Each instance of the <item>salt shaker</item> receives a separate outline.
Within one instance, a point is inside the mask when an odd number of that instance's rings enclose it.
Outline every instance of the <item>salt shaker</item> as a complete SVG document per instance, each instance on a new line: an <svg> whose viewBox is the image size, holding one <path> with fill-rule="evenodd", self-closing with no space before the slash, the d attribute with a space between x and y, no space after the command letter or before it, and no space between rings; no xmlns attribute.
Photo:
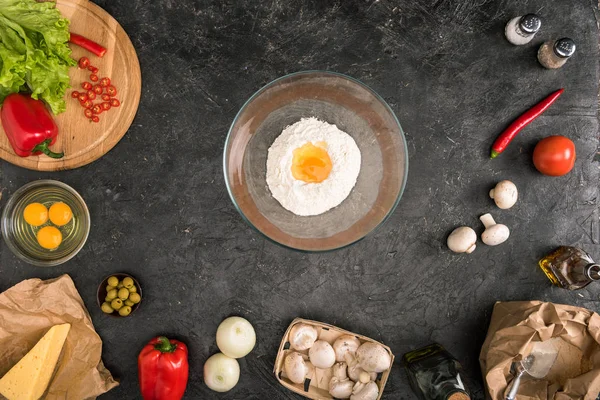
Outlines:
<svg viewBox="0 0 600 400"><path fill-rule="evenodd" d="M571 56L575 53L576 47L575 42L569 38L562 38L555 41L553 40L547 41L540 46L537 57L541 65L549 69L556 69L562 67Z"/></svg>
<svg viewBox="0 0 600 400"><path fill-rule="evenodd" d="M505 36L509 42L515 45L523 45L530 42L541 27L541 21L540 17L534 14L527 14L527 15L515 17L508 22L505 28Z"/></svg>

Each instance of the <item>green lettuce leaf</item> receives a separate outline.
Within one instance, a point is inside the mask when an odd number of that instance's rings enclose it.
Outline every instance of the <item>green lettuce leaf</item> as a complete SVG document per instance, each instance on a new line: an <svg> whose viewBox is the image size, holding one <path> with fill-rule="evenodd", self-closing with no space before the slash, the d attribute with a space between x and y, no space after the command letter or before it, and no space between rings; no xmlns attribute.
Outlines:
<svg viewBox="0 0 600 400"><path fill-rule="evenodd" d="M54 3L48 2L39 3L34 0L0 0L0 103L8 94L23 91L30 92L33 98L44 100L50 107L55 115L65 111L66 105L64 98L66 90L70 87L69 82L68 68L77 64L71 57L71 51L68 46L69 34L69 21L61 16L60 12L56 9Z"/></svg>

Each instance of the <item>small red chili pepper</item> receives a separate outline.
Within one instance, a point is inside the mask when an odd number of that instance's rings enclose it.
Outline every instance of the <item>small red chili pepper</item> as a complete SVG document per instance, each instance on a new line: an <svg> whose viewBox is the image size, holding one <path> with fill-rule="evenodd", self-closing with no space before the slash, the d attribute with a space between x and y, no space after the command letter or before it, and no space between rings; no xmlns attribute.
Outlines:
<svg viewBox="0 0 600 400"><path fill-rule="evenodd" d="M4 100L0 114L2 126L15 153L21 157L26 157L43 153L52 158L62 158L65 153L56 153L51 151L48 147L55 143L58 132L58 128L50 113L42 101L33 99L28 95L14 93L7 96Z"/></svg>
<svg viewBox="0 0 600 400"><path fill-rule="evenodd" d="M81 85L82 88L86 90L88 90L92 89L92 84L89 82L82 82Z"/></svg>
<svg viewBox="0 0 600 400"><path fill-rule="evenodd" d="M520 116L514 121L499 135L493 144L490 157L493 159L503 152L516 135L526 126L549 108L565 90L561 88L548 96Z"/></svg>
<svg viewBox="0 0 600 400"><path fill-rule="evenodd" d="M161 336L152 340L143 348L138 357L138 374L142 398L145 400L180 400L183 396L187 385L189 369L188 362L188 351L185 344L176 340L171 340Z"/></svg>
<svg viewBox="0 0 600 400"><path fill-rule="evenodd" d="M100 104L94 104L92 108L92 112L95 114L101 114L103 110Z"/></svg>
<svg viewBox="0 0 600 400"><path fill-rule="evenodd" d="M79 46L95 54L96 56L101 57L107 52L106 48L95 42L80 35L74 33L70 33L70 37L69 41L74 44Z"/></svg>
<svg viewBox="0 0 600 400"><path fill-rule="evenodd" d="M74 91L71 93L71 97L75 98L79 98L78 97L80 93L78 91Z"/></svg>
<svg viewBox="0 0 600 400"><path fill-rule="evenodd" d="M108 95L112 97L116 96L117 92L117 89L113 86L111 85L107 87L106 88L105 90Z"/></svg>
<svg viewBox="0 0 600 400"><path fill-rule="evenodd" d="M95 116L92 116L91 120L93 121L91 122L98 123L100 119L99 118L97 115L93 115Z"/></svg>
<svg viewBox="0 0 600 400"><path fill-rule="evenodd" d="M102 94L103 90L103 88L98 84L93 86L93 91L97 94Z"/></svg>
<svg viewBox="0 0 600 400"><path fill-rule="evenodd" d="M93 113L91 109L87 108L84 111L84 115L88 118L93 118Z"/></svg>
<svg viewBox="0 0 600 400"><path fill-rule="evenodd" d="M103 101L110 101L111 99L111 97L107 94L102 94L102 96L101 97Z"/></svg>
<svg viewBox="0 0 600 400"><path fill-rule="evenodd" d="M108 87L110 84L110 78L106 77L103 77L100 81L100 85L104 87Z"/></svg>
<svg viewBox="0 0 600 400"><path fill-rule="evenodd" d="M79 101L83 103L84 102L88 100L88 98L87 94L83 93L79 93L78 97Z"/></svg>
<svg viewBox="0 0 600 400"><path fill-rule="evenodd" d="M93 74L97 74L99 71L99 69L97 67L93 66L90 65L87 69Z"/></svg>
<svg viewBox="0 0 600 400"><path fill-rule="evenodd" d="M102 101L101 106L103 110L104 111L106 111L110 110L111 106L111 103L109 102L103 102Z"/></svg>
<svg viewBox="0 0 600 400"><path fill-rule="evenodd" d="M111 106L114 107L119 107L120 105L120 101L118 99L114 98L113 97L110 101Z"/></svg>
<svg viewBox="0 0 600 400"><path fill-rule="evenodd" d="M95 100L97 95L96 94L93 90L88 90L87 93L89 99L91 100Z"/></svg>
<svg viewBox="0 0 600 400"><path fill-rule="evenodd" d="M93 82L97 82L99 78L98 77L96 74L91 74L90 76L90 80Z"/></svg>
<svg viewBox="0 0 600 400"><path fill-rule="evenodd" d="M86 100L86 101L81 103L82 107L89 109L93 107L94 105L94 103L90 100Z"/></svg>
<svg viewBox="0 0 600 400"><path fill-rule="evenodd" d="M90 64L90 60L86 57L81 57L78 62L79 68L83 69L87 68Z"/></svg>

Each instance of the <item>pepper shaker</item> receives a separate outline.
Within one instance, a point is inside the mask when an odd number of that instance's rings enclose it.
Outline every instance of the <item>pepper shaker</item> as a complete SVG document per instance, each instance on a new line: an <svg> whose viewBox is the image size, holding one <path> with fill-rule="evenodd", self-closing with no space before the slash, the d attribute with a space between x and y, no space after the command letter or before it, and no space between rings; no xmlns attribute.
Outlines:
<svg viewBox="0 0 600 400"><path fill-rule="evenodd" d="M530 42L541 27L541 21L540 17L534 14L526 14L526 15L513 18L507 24L505 28L505 35L508 41L514 45L523 45Z"/></svg>
<svg viewBox="0 0 600 400"><path fill-rule="evenodd" d="M537 56L541 65L549 69L556 69L562 67L571 56L575 53L576 47L575 42L569 38L562 38L555 41L553 40L547 41L540 46Z"/></svg>

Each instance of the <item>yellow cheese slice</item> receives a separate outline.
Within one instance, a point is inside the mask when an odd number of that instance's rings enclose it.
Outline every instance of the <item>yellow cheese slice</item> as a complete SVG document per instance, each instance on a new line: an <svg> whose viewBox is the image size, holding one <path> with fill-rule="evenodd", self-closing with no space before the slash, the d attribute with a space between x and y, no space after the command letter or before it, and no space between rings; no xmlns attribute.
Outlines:
<svg viewBox="0 0 600 400"><path fill-rule="evenodd" d="M0 380L0 393L9 400L38 400L45 392L49 384L70 328L70 324L54 325L23 358L10 370Z"/></svg>

